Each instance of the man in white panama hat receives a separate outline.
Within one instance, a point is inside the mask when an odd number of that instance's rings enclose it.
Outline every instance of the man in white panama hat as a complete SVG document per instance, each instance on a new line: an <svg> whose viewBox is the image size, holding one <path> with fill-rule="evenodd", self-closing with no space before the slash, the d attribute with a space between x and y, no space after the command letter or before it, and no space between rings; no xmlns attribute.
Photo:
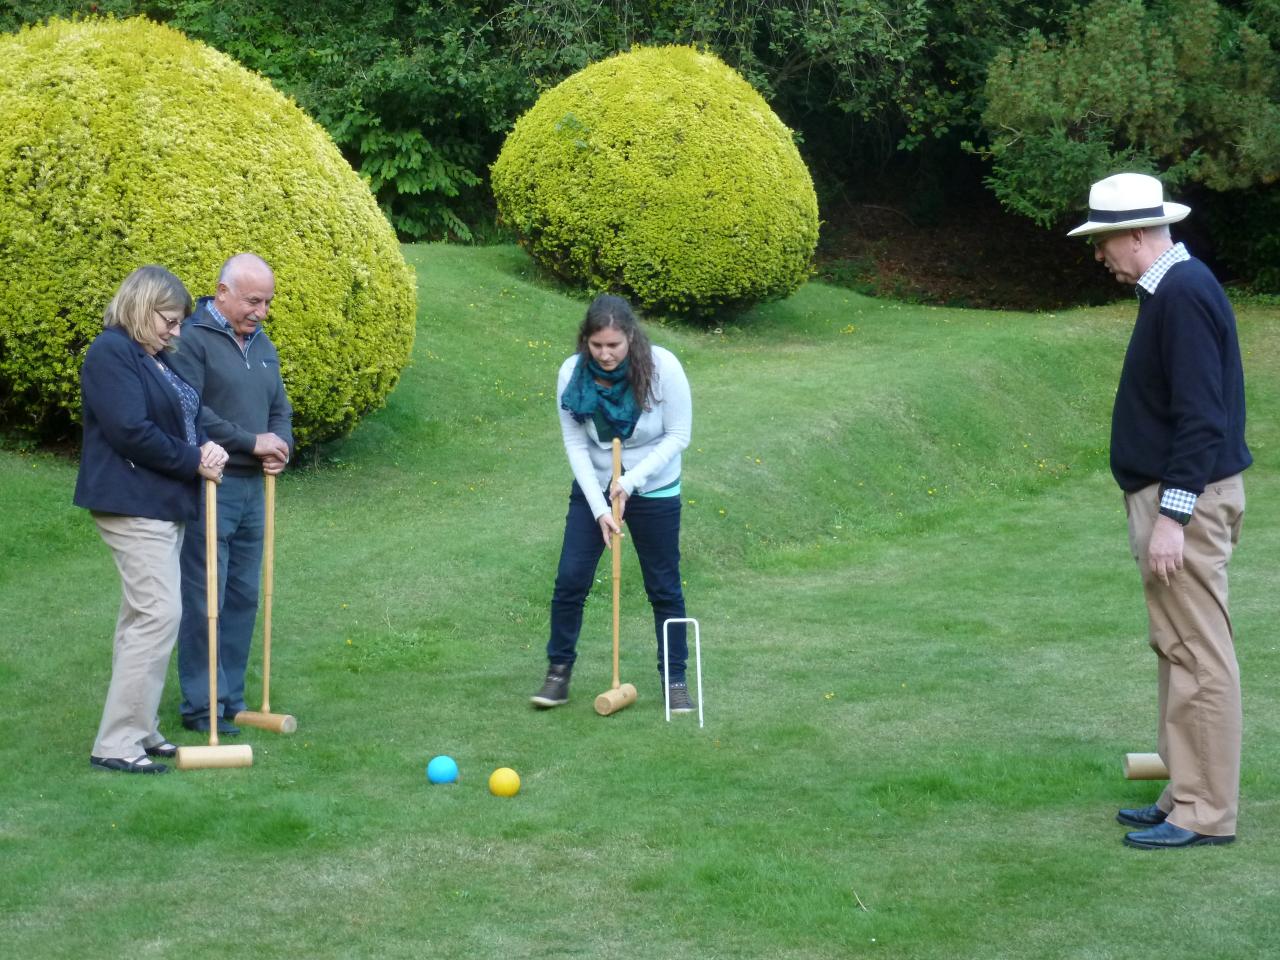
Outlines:
<svg viewBox="0 0 1280 960"><path fill-rule="evenodd" d="M1149 641L1158 656L1159 696L1158 750L1170 772L1169 784L1151 807L1119 810L1118 821L1135 829L1123 841L1134 848L1163 849L1232 842L1236 830L1242 721L1239 677L1227 604L1227 564L1239 537L1245 502L1241 473L1252 461L1244 439L1245 407L1242 364L1233 311L1222 289L1207 267L1170 238L1169 225L1187 217L1189 207L1165 201L1160 180L1142 174L1120 173L1095 183L1090 191L1088 220L1068 235L1092 237L1096 256L1120 282L1137 285L1138 315L1125 357L1113 412L1110 459L1113 475L1124 492L1131 549L1141 572L1149 620Z"/></svg>

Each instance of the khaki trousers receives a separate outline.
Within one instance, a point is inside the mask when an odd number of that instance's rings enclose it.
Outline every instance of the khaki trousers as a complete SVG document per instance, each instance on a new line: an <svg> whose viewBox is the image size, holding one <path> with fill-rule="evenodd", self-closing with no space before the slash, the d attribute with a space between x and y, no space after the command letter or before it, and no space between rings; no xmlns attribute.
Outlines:
<svg viewBox="0 0 1280 960"><path fill-rule="evenodd" d="M167 521L96 513L92 514L103 539L112 552L121 579L122 599L115 631L111 680L92 756L104 758L134 759L143 754L145 748L165 742L158 730L158 712L170 655L176 639L181 615L180 556L184 524Z"/></svg>
<svg viewBox="0 0 1280 960"><path fill-rule="evenodd" d="M1228 607L1227 566L1239 538L1246 499L1240 474L1210 484L1197 500L1192 521L1184 528L1184 565L1165 586L1148 568L1147 548L1159 510L1158 484L1125 496L1131 550L1140 569L1149 618L1149 641L1158 658L1158 751L1170 772L1170 782L1157 802L1174 825L1206 835L1223 836L1235 834L1238 806L1242 721L1240 685Z"/></svg>

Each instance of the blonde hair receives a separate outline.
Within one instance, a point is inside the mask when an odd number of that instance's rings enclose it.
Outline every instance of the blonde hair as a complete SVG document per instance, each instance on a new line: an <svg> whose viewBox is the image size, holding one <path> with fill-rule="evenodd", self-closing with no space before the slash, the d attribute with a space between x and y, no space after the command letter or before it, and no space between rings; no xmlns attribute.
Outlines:
<svg viewBox="0 0 1280 960"><path fill-rule="evenodd" d="M161 348L161 342L155 330L154 317L156 312L181 310L184 319L192 314L193 301L185 286L174 274L159 265L147 265L138 268L125 278L107 307L104 316L104 327L120 326L137 344L155 349Z"/></svg>

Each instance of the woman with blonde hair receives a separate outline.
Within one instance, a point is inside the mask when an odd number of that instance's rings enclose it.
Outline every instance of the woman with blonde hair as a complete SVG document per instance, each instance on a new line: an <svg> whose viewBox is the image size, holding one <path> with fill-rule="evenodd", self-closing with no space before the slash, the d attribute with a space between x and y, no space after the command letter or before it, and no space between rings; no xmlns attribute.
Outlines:
<svg viewBox="0 0 1280 960"><path fill-rule="evenodd" d="M192 299L181 281L162 266L140 266L124 280L105 312L103 332L91 344L81 370L83 442L74 503L90 510L102 538L112 552L122 583L122 600L115 630L111 680L98 733L90 758L91 768L132 773L164 773L168 769L150 758L174 756L176 749L159 731L157 711L181 613L179 558L185 523L196 518L200 502L200 477L219 480L228 453L205 437L199 426L200 397L170 366L165 355L179 335L181 322L192 312Z"/></svg>

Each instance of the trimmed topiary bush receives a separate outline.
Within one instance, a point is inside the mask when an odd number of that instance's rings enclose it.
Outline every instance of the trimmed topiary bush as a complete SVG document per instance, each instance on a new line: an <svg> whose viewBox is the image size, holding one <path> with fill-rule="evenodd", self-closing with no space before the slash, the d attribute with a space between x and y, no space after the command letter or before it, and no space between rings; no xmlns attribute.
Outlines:
<svg viewBox="0 0 1280 960"><path fill-rule="evenodd" d="M140 19L56 21L0 38L0 294L0 418L51 434L79 419L78 373L85 348L101 329L104 307L122 278L141 263L162 263L186 282L194 296L213 293L219 266L231 254L248 249L264 256L276 271L276 298L266 325L280 352L283 376L295 409L295 435L304 444L346 433L362 415L382 405L409 357L415 330L415 282L391 230L368 191L323 131L264 79L170 29Z"/></svg>
<svg viewBox="0 0 1280 960"><path fill-rule="evenodd" d="M788 131L757 92L719 59L685 46L639 48L591 65L545 93L516 124L492 168L492 185L501 218L515 228L522 244L536 260L570 282L595 290L607 289L625 295L650 310L702 314L790 294L806 279L818 232L817 202L811 179Z"/></svg>

